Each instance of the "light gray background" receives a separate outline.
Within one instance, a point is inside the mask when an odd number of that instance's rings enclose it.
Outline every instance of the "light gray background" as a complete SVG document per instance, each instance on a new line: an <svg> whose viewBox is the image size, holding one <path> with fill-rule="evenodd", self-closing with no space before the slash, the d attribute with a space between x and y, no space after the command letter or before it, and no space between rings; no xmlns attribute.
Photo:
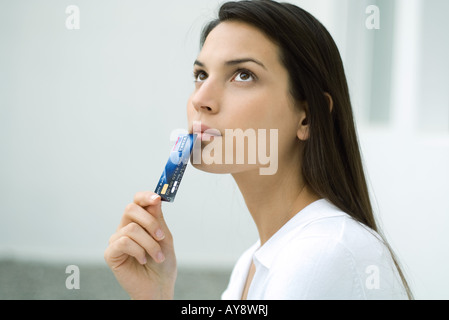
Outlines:
<svg viewBox="0 0 449 320"><path fill-rule="evenodd" d="M192 66L199 49L199 34L204 23L214 16L221 1L201 0L180 1L108 0L73 1L59 0L0 0L0 261L0 289L1 297L20 297L20 292L10 296L13 290L29 292L29 279L19 286L8 280L15 269L40 270L37 264L104 266L103 253L110 236L115 230L125 207L137 191L154 189L167 160L171 144L170 135L173 130L186 127L186 101L193 88ZM448 299L449 235L449 80L449 44L447 40L449 2L442 0L382 0L372 1L350 0L290 1L310 11L328 27L341 51L348 77L364 157L376 212L386 234L403 265L418 299ZM174 236L180 270L220 272L226 277L241 252L257 240L257 232L236 185L230 176L208 174L188 167L175 203L163 205L164 213ZM367 30L365 8L371 4L379 5L381 15L381 30ZM80 30L67 30L65 8L73 4L80 8ZM47 282L39 282L40 290L45 290ZM64 278L63 268L57 279ZM202 289L192 284L191 290Z"/></svg>

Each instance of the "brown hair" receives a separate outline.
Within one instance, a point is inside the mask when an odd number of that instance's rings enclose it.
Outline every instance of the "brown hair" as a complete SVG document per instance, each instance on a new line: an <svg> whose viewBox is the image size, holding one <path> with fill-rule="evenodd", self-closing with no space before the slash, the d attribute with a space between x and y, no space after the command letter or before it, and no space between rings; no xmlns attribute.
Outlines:
<svg viewBox="0 0 449 320"><path fill-rule="evenodd" d="M307 120L309 124L309 139L305 141L302 172L307 183L320 196L327 199L340 209L356 220L380 234L374 217L360 153L346 77L338 48L328 31L319 21L306 11L294 5L266 0L226 2L219 9L218 19L212 21L204 28L201 38L201 47L209 33L220 23L226 21L240 21L254 26L263 32L277 44L280 49L281 61L289 73L292 96L298 101L307 101ZM383 236L383 241L390 251L408 295L411 300L413 296L394 253ZM331 112L325 92L331 96L333 103Z"/></svg>

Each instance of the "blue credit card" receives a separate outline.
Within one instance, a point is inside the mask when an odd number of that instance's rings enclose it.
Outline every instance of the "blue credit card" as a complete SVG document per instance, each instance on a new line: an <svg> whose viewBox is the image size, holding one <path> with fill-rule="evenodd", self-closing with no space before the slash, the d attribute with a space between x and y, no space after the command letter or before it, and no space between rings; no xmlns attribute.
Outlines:
<svg viewBox="0 0 449 320"><path fill-rule="evenodd" d="M167 162L164 170L160 178L155 191L160 196L163 201L173 202L174 200L187 165L189 161L197 135L195 134L180 134L170 154L170 156Z"/></svg>

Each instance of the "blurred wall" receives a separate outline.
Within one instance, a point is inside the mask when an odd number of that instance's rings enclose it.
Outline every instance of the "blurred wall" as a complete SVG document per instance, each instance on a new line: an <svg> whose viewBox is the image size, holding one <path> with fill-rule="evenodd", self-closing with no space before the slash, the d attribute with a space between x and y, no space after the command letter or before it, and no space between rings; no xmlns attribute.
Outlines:
<svg viewBox="0 0 449 320"><path fill-rule="evenodd" d="M192 64L198 53L200 28L214 15L221 1L199 0L184 1L52 0L0 0L0 258L13 258L43 261L64 261L70 264L89 262L103 263L103 252L110 236L115 230L126 205L137 191L154 189L169 155L171 130L187 127L185 109L188 96L193 89ZM449 298L445 273L449 265L448 236L446 230L449 225L449 81L447 77L449 44L445 39L449 24L443 15L449 8L446 0L369 1L363 0L292 1L310 11L327 26L339 46L345 64L375 208L384 230L403 264L418 298ZM163 205L164 213L174 235L179 265L231 268L240 253L257 240L257 232L236 185L230 176L205 174L191 167L187 170L175 203ZM373 4L380 8L381 29L366 29L366 8ZM77 5L80 10L80 29L70 30L66 27L68 5Z"/></svg>

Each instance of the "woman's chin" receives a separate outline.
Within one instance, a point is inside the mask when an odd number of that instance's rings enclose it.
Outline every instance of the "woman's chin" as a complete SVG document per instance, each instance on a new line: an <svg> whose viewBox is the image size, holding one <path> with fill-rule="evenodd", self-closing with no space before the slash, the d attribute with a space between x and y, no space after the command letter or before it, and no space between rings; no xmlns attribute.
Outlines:
<svg viewBox="0 0 449 320"><path fill-rule="evenodd" d="M215 163L207 164L203 162L199 164L196 164L192 162L193 167L194 167L199 170L210 173L221 174L232 174L241 173L247 171L258 169L259 167L255 165L235 164L217 164Z"/></svg>
<svg viewBox="0 0 449 320"><path fill-rule="evenodd" d="M227 165L213 164L207 164L203 162L203 163L198 164L192 163L193 167L194 167L199 170L210 173L221 174L226 174L231 173L232 166Z"/></svg>

